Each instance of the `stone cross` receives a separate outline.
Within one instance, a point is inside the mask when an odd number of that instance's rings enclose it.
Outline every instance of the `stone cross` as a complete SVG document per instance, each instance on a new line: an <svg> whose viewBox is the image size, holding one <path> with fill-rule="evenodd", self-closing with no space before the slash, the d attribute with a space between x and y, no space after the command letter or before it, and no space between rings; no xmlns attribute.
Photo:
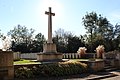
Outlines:
<svg viewBox="0 0 120 80"><path fill-rule="evenodd" d="M53 43L52 40L52 16L55 16L55 13L52 13L51 8L50 6L49 8L49 12L45 11L45 14L49 15L48 16L48 39L47 43Z"/></svg>

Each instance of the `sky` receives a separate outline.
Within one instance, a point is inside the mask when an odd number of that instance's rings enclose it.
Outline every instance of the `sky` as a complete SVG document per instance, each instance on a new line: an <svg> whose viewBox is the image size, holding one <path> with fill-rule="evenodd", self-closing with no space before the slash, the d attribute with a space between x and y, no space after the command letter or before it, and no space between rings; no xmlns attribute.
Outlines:
<svg viewBox="0 0 120 80"><path fill-rule="evenodd" d="M93 11L97 13L98 14L102 14L103 17L105 17L114 25L120 21L120 0L0 0L0 31L6 35L8 31L15 29L13 28L19 24L22 26L26 26L29 30L31 28L35 29L35 34L40 33L42 33L47 39L48 21L48 17L49 16L45 15L45 11L48 11L48 7L52 7L52 12L56 14L52 18L52 23L53 33L54 35L54 31L59 29L60 28L66 30L64 31L69 31L76 35L84 35L86 31L82 23L82 19L85 14L86 16L86 12L90 13L91 12Z"/></svg>

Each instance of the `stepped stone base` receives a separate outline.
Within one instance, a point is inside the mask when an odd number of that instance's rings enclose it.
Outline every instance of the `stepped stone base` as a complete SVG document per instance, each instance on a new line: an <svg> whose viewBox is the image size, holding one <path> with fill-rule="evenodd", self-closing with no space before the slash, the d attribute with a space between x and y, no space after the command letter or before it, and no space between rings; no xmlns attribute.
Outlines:
<svg viewBox="0 0 120 80"><path fill-rule="evenodd" d="M37 60L40 61L49 61L58 60L62 60L63 55L60 53L41 53L37 55Z"/></svg>
<svg viewBox="0 0 120 80"><path fill-rule="evenodd" d="M38 54L37 55L37 61L52 61L57 60L55 61L59 60L62 60L63 55L62 54L57 52L56 49L56 45L52 43L48 43L43 46L43 52Z"/></svg>

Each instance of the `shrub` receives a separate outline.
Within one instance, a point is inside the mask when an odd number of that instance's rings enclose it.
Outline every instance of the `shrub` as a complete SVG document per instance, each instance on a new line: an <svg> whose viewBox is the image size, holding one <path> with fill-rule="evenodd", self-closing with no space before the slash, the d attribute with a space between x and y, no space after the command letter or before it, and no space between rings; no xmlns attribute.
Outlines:
<svg viewBox="0 0 120 80"><path fill-rule="evenodd" d="M79 55L80 53L81 58L84 58L86 53L87 48L83 47L79 47L78 51L77 52Z"/></svg>
<svg viewBox="0 0 120 80"><path fill-rule="evenodd" d="M105 50L104 45L100 45L96 48L97 58L103 58L104 48Z"/></svg>
<svg viewBox="0 0 120 80"><path fill-rule="evenodd" d="M85 72L86 72L87 68L87 65L83 63L79 62L60 62L58 63L44 64L38 66L26 67L17 68L15 71L15 77L20 78L24 78L39 77L37 76L41 77L39 76L46 77L57 76L55 77L59 76L68 75L79 74Z"/></svg>
<svg viewBox="0 0 120 80"><path fill-rule="evenodd" d="M15 70L15 77L24 78L28 78L33 77L33 73L31 69L26 67L20 67L22 68L17 68L19 69Z"/></svg>

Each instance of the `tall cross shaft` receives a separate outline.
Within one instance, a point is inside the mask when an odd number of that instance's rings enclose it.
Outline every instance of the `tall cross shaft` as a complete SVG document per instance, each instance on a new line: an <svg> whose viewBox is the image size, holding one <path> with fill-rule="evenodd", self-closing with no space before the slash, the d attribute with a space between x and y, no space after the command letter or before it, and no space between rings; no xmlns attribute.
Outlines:
<svg viewBox="0 0 120 80"><path fill-rule="evenodd" d="M52 13L51 8L50 6L49 8L49 12L45 11L45 14L49 15L48 16L48 39L47 43L53 43L52 40L52 16L55 16L55 13Z"/></svg>

